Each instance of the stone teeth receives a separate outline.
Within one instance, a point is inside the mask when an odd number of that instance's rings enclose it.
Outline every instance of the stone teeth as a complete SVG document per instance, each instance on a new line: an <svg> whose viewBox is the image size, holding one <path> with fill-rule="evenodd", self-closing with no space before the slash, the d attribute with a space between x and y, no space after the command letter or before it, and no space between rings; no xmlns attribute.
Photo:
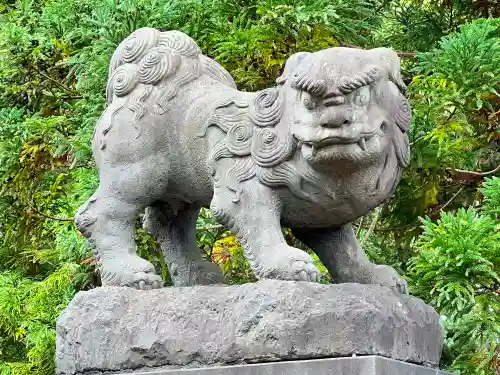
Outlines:
<svg viewBox="0 0 500 375"><path fill-rule="evenodd" d="M366 141L364 137L362 137L358 142L359 147L363 150L365 151L367 147L366 145Z"/></svg>
<svg viewBox="0 0 500 375"><path fill-rule="evenodd" d="M316 149L315 146L312 146L312 156L315 156L317 151L317 147Z"/></svg>

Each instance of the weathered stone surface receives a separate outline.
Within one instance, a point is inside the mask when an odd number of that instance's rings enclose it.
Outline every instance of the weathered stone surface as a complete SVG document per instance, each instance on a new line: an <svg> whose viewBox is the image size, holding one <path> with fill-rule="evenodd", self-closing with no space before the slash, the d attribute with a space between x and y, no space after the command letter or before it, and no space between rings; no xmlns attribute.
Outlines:
<svg viewBox="0 0 500 375"><path fill-rule="evenodd" d="M207 367L198 369L178 370L166 370L160 369L143 372L121 373L119 374L148 375L171 375L175 374L190 375L452 375L450 373L427 367L412 364L377 356L365 356L361 357L339 358L333 358L313 360L304 360L268 363L262 364L238 365L222 367Z"/></svg>
<svg viewBox="0 0 500 375"><path fill-rule="evenodd" d="M437 365L441 353L443 333L437 312L417 298L397 293L387 287L357 284L320 285L316 283L263 280L256 283L237 286L210 286L176 287L144 291L119 287L103 287L78 294L57 321L57 351L56 358L57 374L71 374L98 371L116 371L173 365L203 366L217 364L230 364L359 355L378 355L408 362Z"/></svg>

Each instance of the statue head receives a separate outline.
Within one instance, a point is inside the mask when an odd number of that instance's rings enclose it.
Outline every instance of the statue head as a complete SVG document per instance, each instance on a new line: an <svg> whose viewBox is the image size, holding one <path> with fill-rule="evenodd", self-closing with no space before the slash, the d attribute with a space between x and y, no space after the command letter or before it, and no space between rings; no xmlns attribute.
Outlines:
<svg viewBox="0 0 500 375"><path fill-rule="evenodd" d="M399 58L393 51L383 48L368 50L345 48L332 48L313 53L300 52L293 55L288 59L282 76L277 79L283 98L283 107L280 122L297 142L297 146L305 160L315 169L353 165L362 167L367 164L379 161L389 153L395 153L399 166L404 167L408 163L409 153L409 145L406 133L410 124L411 112L404 94L405 86L401 78Z"/></svg>
<svg viewBox="0 0 500 375"><path fill-rule="evenodd" d="M272 187L285 186L296 195L312 200L319 199L305 192L304 184L313 185L326 196L330 196L328 176L357 173L358 178L375 180L374 189L370 194L385 199L394 189L403 169L409 161L409 145L407 131L410 125L411 113L408 102L404 95L405 86L401 77L398 56L389 49L383 48L368 50L341 48L332 48L313 53L296 53L287 60L283 74L277 80L278 86L253 94L251 102L235 100L224 100L216 109L207 126L215 125L226 133L226 137L214 147L211 159L215 161L228 157L245 157L230 170L227 176L231 190L238 191L238 183L256 176L262 183Z"/></svg>

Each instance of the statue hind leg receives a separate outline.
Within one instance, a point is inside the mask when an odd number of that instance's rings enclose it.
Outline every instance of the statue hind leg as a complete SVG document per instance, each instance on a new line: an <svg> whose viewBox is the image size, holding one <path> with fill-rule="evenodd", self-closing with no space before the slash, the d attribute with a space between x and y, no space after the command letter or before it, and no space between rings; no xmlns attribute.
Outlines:
<svg viewBox="0 0 500 375"><path fill-rule="evenodd" d="M163 285L163 281L155 272L154 266L149 262L141 258L136 254L135 235L135 226L138 215L144 208L146 204L139 196L126 196L106 187L113 184L101 184L98 189L86 203L82 205L75 216L75 224L82 234L87 237L96 255L103 286L127 286L142 289L158 288Z"/></svg>
<svg viewBox="0 0 500 375"><path fill-rule="evenodd" d="M168 203L158 202L146 208L143 226L148 233L153 236L160 245L164 253L170 274L175 286L205 285L214 284L223 284L227 283L219 267L204 259L196 241L196 222L200 209L197 205L176 201Z"/></svg>
<svg viewBox="0 0 500 375"><path fill-rule="evenodd" d="M407 282L391 267L387 265L377 265L369 261L364 251L361 247L356 237L351 224L347 224L339 228L330 229L292 229L293 234L302 242L313 250L318 256L332 276L335 282L342 283L346 283L377 284L389 287L401 293L407 293Z"/></svg>

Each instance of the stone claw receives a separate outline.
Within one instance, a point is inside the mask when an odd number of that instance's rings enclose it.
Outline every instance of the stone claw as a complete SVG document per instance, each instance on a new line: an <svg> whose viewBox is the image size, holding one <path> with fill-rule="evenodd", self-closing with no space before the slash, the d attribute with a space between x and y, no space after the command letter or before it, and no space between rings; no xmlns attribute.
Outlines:
<svg viewBox="0 0 500 375"><path fill-rule="evenodd" d="M103 263L101 273L102 285L107 286L123 286L130 287L141 290L146 290L159 288L163 286L163 280L154 271L154 266L149 262L133 254L128 254L120 258L120 262L113 261L105 262Z"/></svg>
<svg viewBox="0 0 500 375"><path fill-rule="evenodd" d="M299 272L298 276L298 280L303 281L308 281L308 276L306 272L306 271L303 270Z"/></svg>
<svg viewBox="0 0 500 375"><path fill-rule="evenodd" d="M402 278L400 278L397 282L397 291L402 294L408 294L408 284L406 280Z"/></svg>
<svg viewBox="0 0 500 375"><path fill-rule="evenodd" d="M134 282L128 285L135 288L135 289L144 290L157 289L163 287L163 282L160 276L150 272L144 273L146 272L140 272L134 275Z"/></svg>
<svg viewBox="0 0 500 375"><path fill-rule="evenodd" d="M157 289L163 287L164 283L163 281L153 281L153 283L151 285L152 289Z"/></svg>
<svg viewBox="0 0 500 375"><path fill-rule="evenodd" d="M260 266L256 276L261 279L272 279L318 282L319 271L315 265L314 261L310 255L303 251L286 245L277 248L273 253L272 257L264 260Z"/></svg>

